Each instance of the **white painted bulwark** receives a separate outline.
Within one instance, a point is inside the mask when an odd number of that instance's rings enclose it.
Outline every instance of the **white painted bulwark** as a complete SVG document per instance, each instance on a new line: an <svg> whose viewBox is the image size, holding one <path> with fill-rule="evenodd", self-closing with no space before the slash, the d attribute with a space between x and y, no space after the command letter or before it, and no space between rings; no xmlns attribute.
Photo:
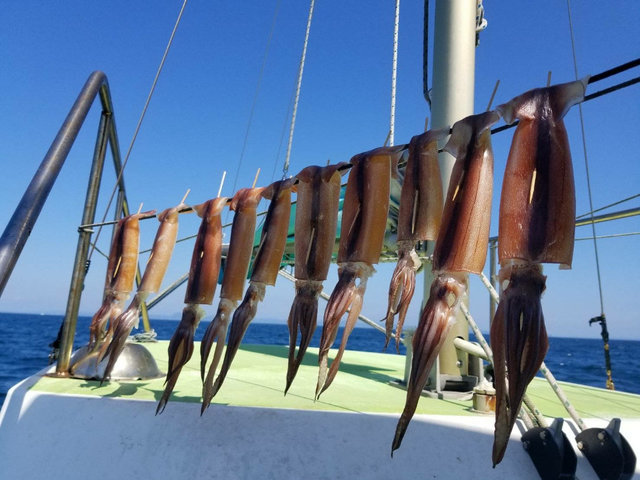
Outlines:
<svg viewBox="0 0 640 480"><path fill-rule="evenodd" d="M506 478L535 479L539 477L519 441L520 433L516 427L505 459L495 470L491 466L493 416L468 417L416 415L409 428L401 448L390 458L390 447L397 420L396 415L237 407L214 405L201 418L199 403L170 402L163 415L155 416L155 402L88 396L77 396L28 391L38 378L33 376L11 389L0 415L0 470L2 478L39 479L186 479L309 478L328 479L453 478L476 479ZM636 449L639 442L640 420L623 420L623 433ZM585 459L580 456L577 476L583 480L596 478ZM564 425L569 437L573 441L570 426Z"/></svg>

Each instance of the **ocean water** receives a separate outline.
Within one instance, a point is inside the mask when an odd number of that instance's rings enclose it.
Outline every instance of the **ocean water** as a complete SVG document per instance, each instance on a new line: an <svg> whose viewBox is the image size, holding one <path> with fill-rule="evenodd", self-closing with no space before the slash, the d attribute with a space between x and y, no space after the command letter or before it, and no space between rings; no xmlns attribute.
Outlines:
<svg viewBox="0 0 640 480"><path fill-rule="evenodd" d="M0 406L3 402L9 388L21 380L48 366L49 344L55 340L62 320L62 316L26 314L0 313ZM599 339L563 338L553 337L549 339L550 347L545 362L557 379L599 387L605 387L606 374L604 364L603 342ZM610 345L613 379L617 390L640 394L640 341L622 340L611 340ZM288 327L284 324L254 323L250 325L243 341L247 344L265 344L288 345ZM383 350L384 338L381 333L370 327L355 328L349 339L348 349L376 352ZM152 326L160 339L169 339L178 325L178 320L152 320ZM88 343L89 317L79 317L74 349ZM319 347L321 329L319 326L311 342L311 347ZM203 321L196 333L196 340L200 340L208 322ZM394 345L390 345L386 354L396 354ZM342 334L341 330L337 337L339 342ZM400 353L404 354L403 346Z"/></svg>

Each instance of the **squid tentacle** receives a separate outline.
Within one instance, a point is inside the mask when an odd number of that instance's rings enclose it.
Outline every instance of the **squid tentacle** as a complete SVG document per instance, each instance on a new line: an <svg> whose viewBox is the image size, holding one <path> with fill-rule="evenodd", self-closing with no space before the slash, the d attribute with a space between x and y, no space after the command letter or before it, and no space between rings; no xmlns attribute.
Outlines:
<svg viewBox="0 0 640 480"><path fill-rule="evenodd" d="M193 353L194 347L194 338L195 332L204 312L197 304L191 304L184 307L181 321L173 335L170 341L168 349L169 357L168 370L165 382L165 388L156 410L156 415L161 414L164 410L182 369L190 359Z"/></svg>
<svg viewBox="0 0 640 480"><path fill-rule="evenodd" d="M420 265L412 241L410 246L401 245L398 252L398 260L390 283L388 307L387 311L385 324L386 336L384 349L386 349L390 340L393 329L393 321L396 314L398 314L398 322L396 328L396 350L399 351L400 337L408 309L415 290L415 277L417 269Z"/></svg>
<svg viewBox="0 0 640 480"><path fill-rule="evenodd" d="M392 445L391 456L399 448L408 426L416 410L421 393L427 382L429 373L440 349L450 329L454 322L460 299L466 290L466 283L463 278L444 273L439 275L432 284L429 299L423 310L412 341L413 352L411 372L407 388L407 396L405 406L397 425Z"/></svg>
<svg viewBox="0 0 640 480"><path fill-rule="evenodd" d="M491 343L494 354L496 401L496 417L494 443L492 457L494 466L502 460L505 452L510 434L518 414L527 386L539 370L548 349L548 340L540 300L541 295L545 287L545 277L541 274L541 265L533 263L518 264L514 263L502 268L499 275L502 280L508 280L508 285L504 290L491 327Z"/></svg>
<svg viewBox="0 0 640 480"><path fill-rule="evenodd" d="M325 311L323 329L319 353L319 374L316 389L316 399L329 387L336 375L350 334L354 327L362 308L362 301L366 286L366 281L374 272L374 268L364 262L347 262L339 272L339 280L332 293ZM339 350L330 367L328 365L328 353L337 336L340 319L348 309L350 309ZM356 279L360 282L356 287Z"/></svg>
<svg viewBox="0 0 640 480"><path fill-rule="evenodd" d="M118 316L114 322L113 334L111 342L109 342L108 347L104 353L104 356L109 358L103 375L101 380L101 384L108 378L109 378L119 356L123 350L127 339L133 328L139 322L139 306L142 300L137 294L134 300L124 313ZM99 357L98 363L102 360Z"/></svg>
<svg viewBox="0 0 640 480"><path fill-rule="evenodd" d="M264 299L265 291L265 284L260 282L251 281L248 287L244 298L242 302L234 313L230 328L228 342L221 370L212 387L211 397L215 396L221 387L224 381L246 331L250 323L256 315L258 303Z"/></svg>
<svg viewBox="0 0 640 480"><path fill-rule="evenodd" d="M319 350L319 359L318 357L319 371L318 380L316 388L316 399L326 382L328 371L328 354L331 347L336 339L340 320L348 308L355 293L355 283L357 276L356 272L347 267L342 267L339 272L339 279L328 301L323 318L323 326Z"/></svg>
<svg viewBox="0 0 640 480"><path fill-rule="evenodd" d="M221 299L216 315L208 327L204 335L201 345L201 377L203 381L203 400L201 410L201 415L208 408L214 395L213 390L213 384L215 373L220 361L225 345L230 316L237 303L227 299ZM207 360L214 342L216 345L211 363L208 370L205 374Z"/></svg>
<svg viewBox="0 0 640 480"><path fill-rule="evenodd" d="M288 319L288 325L290 334L289 341L288 365L286 379L286 385L284 393L286 395L294 379L315 331L317 325L318 303L318 297L322 289L322 282L310 280L296 280L296 295L293 302ZM296 355L296 343L298 335L298 329L300 332L300 344Z"/></svg>

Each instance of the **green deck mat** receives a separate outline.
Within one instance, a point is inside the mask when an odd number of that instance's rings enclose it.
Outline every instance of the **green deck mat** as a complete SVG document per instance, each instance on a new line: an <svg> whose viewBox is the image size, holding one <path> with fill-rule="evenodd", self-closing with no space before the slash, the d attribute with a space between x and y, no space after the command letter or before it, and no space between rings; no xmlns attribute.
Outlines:
<svg viewBox="0 0 640 480"><path fill-rule="evenodd" d="M345 351L339 372L330 388L315 403L313 397L316 385L318 349L310 347L287 396L283 395L287 365L288 346L243 345L236 356L225 381L217 396L213 398L212 409L217 404L240 406L314 410L332 410L358 412L401 413L405 400L405 391L392 384L403 377L405 358L399 355L353 351ZM43 377L31 388L36 391L62 394L85 395L134 400L158 401L164 389L164 379L107 382L101 387L97 381ZM640 396L573 384L560 382L568 398L581 416L607 419L613 417L640 417ZM183 368L170 401L200 403L202 386L199 363L199 343L195 344L193 359ZM569 417L545 379L536 378L529 387L528 394L541 412L550 417ZM424 397L420 402L416 412L443 415L477 415L471 409L471 401L441 400ZM167 372L167 341L144 344L154 356L161 371ZM194 410L199 410L199 405L194 405Z"/></svg>

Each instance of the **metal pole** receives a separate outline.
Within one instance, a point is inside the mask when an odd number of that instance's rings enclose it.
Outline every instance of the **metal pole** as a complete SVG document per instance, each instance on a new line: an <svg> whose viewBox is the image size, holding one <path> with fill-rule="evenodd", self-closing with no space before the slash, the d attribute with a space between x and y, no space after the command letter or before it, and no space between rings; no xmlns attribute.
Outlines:
<svg viewBox="0 0 640 480"><path fill-rule="evenodd" d="M476 23L476 0L438 0L435 7L434 53L432 98L432 129L445 127L473 113L474 97L475 47ZM458 356L452 340L457 337L468 339L468 326L463 319L459 318L440 351L440 372L444 374L458 375L467 374L466 356ZM443 192L446 196L452 169L455 161L454 157L447 153L438 155L443 186ZM428 298L430 288L433 278L431 270L425 267L424 297Z"/></svg>
<svg viewBox="0 0 640 480"><path fill-rule="evenodd" d="M23 196L7 226L0 240L0 297L24 246L32 230L46 200L75 140L96 95L103 86L107 87L107 80L105 74L101 72L93 72L85 84Z"/></svg>
<svg viewBox="0 0 640 480"><path fill-rule="evenodd" d="M88 253L92 230L88 229L79 229L79 235L68 298L62 330L59 358L56 368L56 375L66 375L68 371L76 328L80 300L88 267L87 263ZM85 202L81 224L92 223L94 220L107 146L111 114L103 111L100 120Z"/></svg>

